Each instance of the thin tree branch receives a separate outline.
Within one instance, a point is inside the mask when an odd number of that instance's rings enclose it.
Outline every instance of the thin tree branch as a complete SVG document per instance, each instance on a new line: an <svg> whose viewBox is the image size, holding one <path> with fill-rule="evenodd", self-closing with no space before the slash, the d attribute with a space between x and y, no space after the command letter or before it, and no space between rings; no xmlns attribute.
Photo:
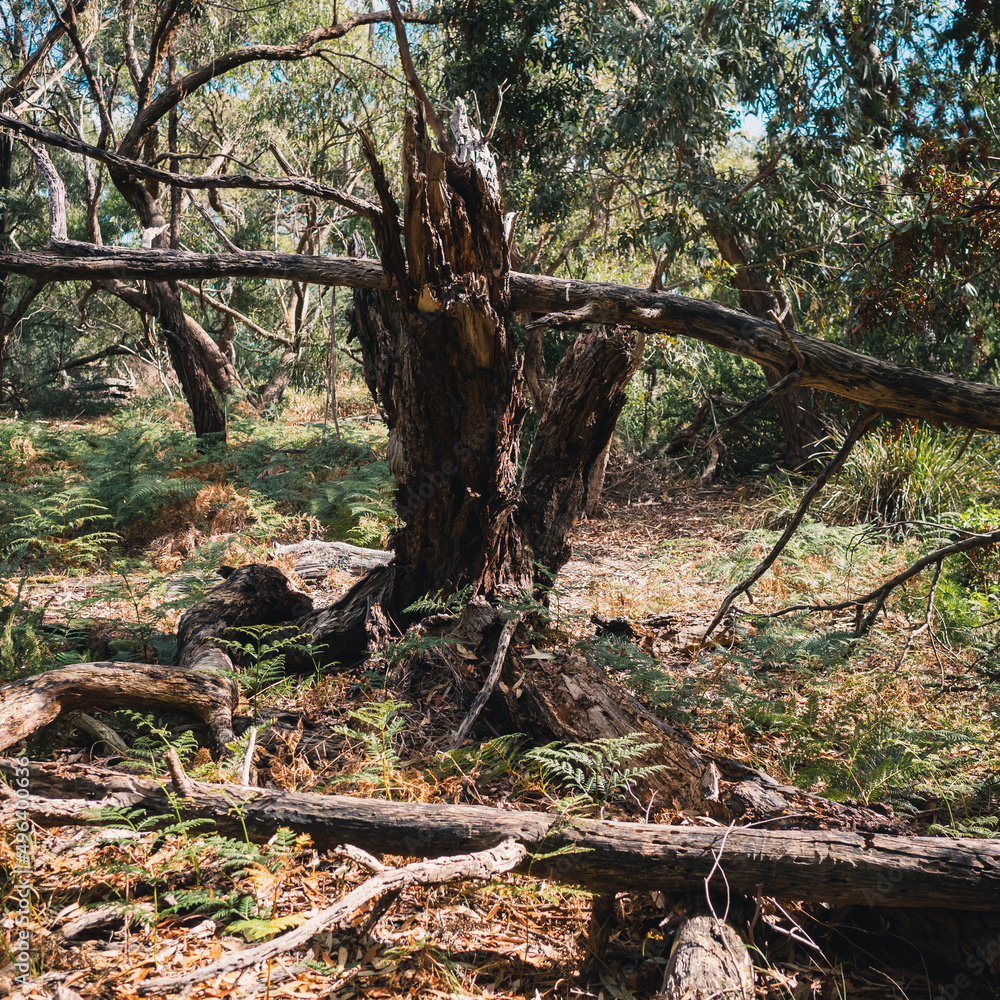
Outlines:
<svg viewBox="0 0 1000 1000"><path fill-rule="evenodd" d="M484 706L491 695L500 677L507 653L514 634L524 615L519 614L506 622L501 633L494 658L490 670L482 688L477 695L469 711L461 724L449 749L454 750L461 746Z"/></svg>
<svg viewBox="0 0 1000 1000"><path fill-rule="evenodd" d="M395 30L400 59L406 80L423 110L425 116L435 134L441 150L451 157L453 150L443 124L426 93L415 70L402 16L396 0L387 0Z"/></svg>
<svg viewBox="0 0 1000 1000"><path fill-rule="evenodd" d="M682 475L687 474L692 468L716 442L720 440L727 430L735 424L756 412L769 402L781 395L802 382L803 375L801 370L796 369L743 405L739 410L724 421L683 471Z"/></svg>
<svg viewBox="0 0 1000 1000"><path fill-rule="evenodd" d="M391 20L390 11L384 10L359 14L334 25L312 29L288 45L248 45L220 55L177 80L175 84L165 87L163 91L137 114L120 148L123 153L130 155L137 151L150 127L162 118L175 105L208 82L234 69L255 61L296 61L316 55L312 48L321 42L342 38L356 27L384 23ZM410 11L401 14L405 22L426 24L437 23L439 16Z"/></svg>
<svg viewBox="0 0 1000 1000"><path fill-rule="evenodd" d="M24 317L30 305L47 283L43 278L36 278L31 283L28 289L22 296L17 305L0 330L0 357L2 355L8 339L17 325Z"/></svg>
<svg viewBox="0 0 1000 1000"><path fill-rule="evenodd" d="M191 202L207 224L226 248L228 250L233 253L244 253L244 249L236 245L215 221L203 206L192 197L188 196Z"/></svg>
<svg viewBox="0 0 1000 1000"><path fill-rule="evenodd" d="M125 355L134 357L138 357L138 352L124 345L113 345L102 350L49 369L51 374L85 366L95 361L108 357Z"/></svg>
<svg viewBox="0 0 1000 1000"><path fill-rule="evenodd" d="M866 409L857 419L850 429L841 448L810 486L785 530L767 555L749 576L727 595L715 617L704 634L705 641L722 622L734 600L742 593L748 593L751 586L770 569L801 523L812 501L844 463L854 446L880 414L878 410Z"/></svg>
<svg viewBox="0 0 1000 1000"><path fill-rule="evenodd" d="M77 14L82 13L91 0L76 0L74 4L69 5L49 32L13 79L0 90L0 108L19 96L31 75L66 32L65 24L71 10Z"/></svg>
<svg viewBox="0 0 1000 1000"><path fill-rule="evenodd" d="M292 347L292 340L281 336L264 328L242 313L213 297L206 295L203 289L182 281L177 281L178 287L182 290L197 297L202 304L210 307L223 314L231 317L259 335L285 347Z"/></svg>
<svg viewBox="0 0 1000 1000"><path fill-rule="evenodd" d="M939 565L947 556L993 545L1000 544L1000 530L991 532L973 534L948 545L940 547L926 554L908 567L865 595L836 603L792 605L760 617L778 617L802 611L811 612L832 612L852 609L856 611L856 633L862 634L870 629L892 591L916 576L930 565ZM866 615L862 615L865 605L875 602L873 609Z"/></svg>
<svg viewBox="0 0 1000 1000"><path fill-rule="evenodd" d="M0 127L6 127L17 133L37 140L45 144L87 156L140 178L192 189L223 189L288 190L335 202L372 220L381 210L372 203L345 193L338 189L303 178L266 178L243 174L221 175L182 175L163 170L107 150L103 150L86 142L26 123L0 112Z"/></svg>

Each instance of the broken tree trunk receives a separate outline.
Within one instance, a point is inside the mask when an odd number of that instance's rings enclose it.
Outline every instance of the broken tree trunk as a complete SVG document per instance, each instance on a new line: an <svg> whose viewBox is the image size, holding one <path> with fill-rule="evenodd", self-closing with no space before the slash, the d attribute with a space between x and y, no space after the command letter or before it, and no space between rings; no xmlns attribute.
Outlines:
<svg viewBox="0 0 1000 1000"><path fill-rule="evenodd" d="M752 960L746 945L736 932L725 922L714 916L703 915L685 919L676 932L665 974L662 992L664 1000L750 1000L755 996Z"/></svg>
<svg viewBox="0 0 1000 1000"><path fill-rule="evenodd" d="M210 817L224 834L266 841L282 827L309 834L320 851L348 842L369 851L418 858L486 849L510 836L532 853L516 870L540 878L578 884L597 891L649 890L702 891L709 877L734 893L840 904L989 911L1000 910L1000 845L982 840L890 836L846 831L789 831L747 827L705 828L575 819L534 812L514 812L486 807L417 804L192 782L181 807L185 817ZM165 814L177 821L161 783L84 765L29 764L30 793L24 805L37 823L50 826L83 821L83 810L103 798L102 804L141 808L150 814ZM13 778L17 761L0 760L0 772Z"/></svg>

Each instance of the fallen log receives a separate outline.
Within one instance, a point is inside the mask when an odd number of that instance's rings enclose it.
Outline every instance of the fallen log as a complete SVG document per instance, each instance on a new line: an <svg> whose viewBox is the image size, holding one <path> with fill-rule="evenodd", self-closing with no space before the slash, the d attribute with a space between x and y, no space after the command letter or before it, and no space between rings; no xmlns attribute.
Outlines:
<svg viewBox="0 0 1000 1000"><path fill-rule="evenodd" d="M215 641L229 629L247 626L278 625L308 614L314 609L308 596L296 590L286 575L276 567L259 564L250 564L235 570L221 569L224 580L182 615L178 623L178 661L182 668L208 670L232 670L232 662Z"/></svg>
<svg viewBox="0 0 1000 1000"><path fill-rule="evenodd" d="M170 667L114 661L75 664L39 675L21 679L0 688L0 751L24 739L65 712L100 706L123 706L188 712L200 718L208 725L214 749L220 750L235 739L232 729L232 714L238 702L239 690L235 681L223 675Z"/></svg>
<svg viewBox="0 0 1000 1000"><path fill-rule="evenodd" d="M783 333L774 323L708 301L625 286L510 272L510 301L512 312L548 313L541 321L550 327L596 323L695 339L785 373L799 367L802 386L905 416L993 432L1000 432L1000 389L865 356L841 346L793 331ZM204 254L176 250L95 246L77 241L59 240L38 250L0 252L0 270L50 281L98 281L105 277L163 280L216 278L222 276L290 278L322 285L390 289L394 282L373 260L263 252Z"/></svg>
<svg viewBox="0 0 1000 1000"><path fill-rule="evenodd" d="M521 732L537 742L556 740L582 742L641 734L655 745L639 763L664 766L637 790L648 799L726 821L734 819L774 819L788 813L817 825L892 833L905 829L878 810L832 802L774 781L762 772L699 748L687 734L652 714L629 691L591 661L567 650L557 650L550 660L523 660L512 651L505 661L502 683L489 702L492 717L502 718L507 732ZM225 635L228 628L253 623L286 624L317 649L320 662L330 665L355 663L391 636L392 626L380 608L391 601L397 566L390 564L374 567L334 604L291 620L298 607L311 607L276 566L249 565L236 571L181 617L178 635L180 664L218 669L225 655L212 638ZM497 613L489 606L441 629L478 647L492 622L500 627ZM290 670L311 670L314 662L289 651L285 666Z"/></svg>
<svg viewBox="0 0 1000 1000"><path fill-rule="evenodd" d="M330 542L318 540L307 540L295 543L275 545L271 551L276 555L291 555L295 556L294 573L307 582L323 581L331 570L336 569L360 576L373 567L388 564L395 554L391 551L366 548L341 542Z"/></svg>
<svg viewBox="0 0 1000 1000"><path fill-rule="evenodd" d="M706 879L724 881L731 893L834 904L986 911L1000 911L1000 844L981 840L893 836L843 831L794 831L744 827L706 828L574 819L534 812L514 812L478 806L416 804L193 782L180 808L185 818L209 818L224 835L266 841L282 827L310 835L317 849L328 850L346 842L372 852L419 857L484 850L509 837L532 852L515 870L535 877L582 885L596 891L650 890L685 891L704 888ZM83 810L108 805L175 817L167 792L158 783L105 769L80 765L30 764L26 799L4 789L11 806L26 809L36 822L47 827L88 822ZM13 759L0 760L0 773L12 778L18 765Z"/></svg>

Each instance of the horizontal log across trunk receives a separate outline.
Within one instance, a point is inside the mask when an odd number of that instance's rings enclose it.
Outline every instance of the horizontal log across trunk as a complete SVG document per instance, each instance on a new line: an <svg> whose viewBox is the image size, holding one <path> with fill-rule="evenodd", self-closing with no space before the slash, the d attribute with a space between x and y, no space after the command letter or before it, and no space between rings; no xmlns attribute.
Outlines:
<svg viewBox="0 0 1000 1000"><path fill-rule="evenodd" d="M886 907L923 907L983 911L1000 911L1000 844L980 840L909 837L825 831L811 832L739 827L718 828L678 827L579 819L474 806L418 804L195 783L181 810L186 817L210 817L224 834L266 841L282 827L309 834L320 851L348 843L372 852L423 858L486 849L510 836L533 853L517 870L536 877L581 885L600 891L648 890L681 891L701 889L710 876L730 892L798 900ZM174 815L166 792L160 783L82 765L32 764L28 766L30 798L18 799L43 826L83 821L82 808L103 804L141 808L151 815ZM0 773L13 778L16 761L0 759Z"/></svg>
<svg viewBox="0 0 1000 1000"><path fill-rule="evenodd" d="M994 432L1000 431L1000 387L970 382L868 357L831 343L793 332L785 336L774 324L712 302L618 285L556 278L510 272L510 305L513 312L550 313L552 324L603 323L696 339L785 373L801 368L801 386L830 393L900 415ZM234 254L203 254L181 251L104 247L73 241L63 241L39 250L0 252L0 272L15 273L38 279L94 281L109 278L194 279L224 276L293 279L319 284L386 289L392 284L378 263L371 260L261 252Z"/></svg>

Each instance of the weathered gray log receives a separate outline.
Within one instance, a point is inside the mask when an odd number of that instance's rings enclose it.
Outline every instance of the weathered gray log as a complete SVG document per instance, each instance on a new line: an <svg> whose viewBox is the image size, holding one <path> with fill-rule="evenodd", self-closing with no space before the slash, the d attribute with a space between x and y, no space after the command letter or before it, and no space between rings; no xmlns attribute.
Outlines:
<svg viewBox="0 0 1000 1000"><path fill-rule="evenodd" d="M483 850L510 836L533 854L517 870L536 877L583 885L598 892L656 888L671 891L701 890L710 875L721 882L721 868L730 892L836 904L1000 911L1000 844L982 840L892 836L838 831L788 831L746 827L718 828L677 827L577 819L534 812L515 812L476 806L413 804L192 782L193 792L183 801L184 816L211 818L223 834L266 841L282 827L310 834L317 849L326 850L346 842L373 852L418 857ZM138 807L152 815L174 815L160 784L100 768L58 764L30 764L28 800L18 799L41 826L83 822L83 802L76 808L64 801L50 809L46 798L89 797L122 807ZM16 761L0 759L0 773L13 777Z"/></svg>
<svg viewBox="0 0 1000 1000"><path fill-rule="evenodd" d="M754 988L753 965L746 945L731 927L717 917L702 915L685 920L677 930L665 974L662 992L663 1000L751 1000L755 995Z"/></svg>
<svg viewBox="0 0 1000 1000"><path fill-rule="evenodd" d="M224 635L226 629L244 626L277 625L308 614L313 610L311 598L295 590L286 575L275 567L261 564L251 564L227 573L225 579L182 615L178 624L178 658L180 666L188 669L217 670L232 670L232 661L214 640Z"/></svg>
<svg viewBox="0 0 1000 1000"><path fill-rule="evenodd" d="M211 731L214 749L219 750L233 740L232 715L238 701L238 687L232 679L218 674L155 665L110 661L77 664L19 680L0 688L0 750L10 747L67 711L88 709L95 706L147 708L186 711L202 719Z"/></svg>
<svg viewBox="0 0 1000 1000"><path fill-rule="evenodd" d="M312 582L323 580L331 570L336 569L360 576L375 565L387 565L395 554L391 551L360 547L346 543L315 540L306 540L297 543L274 545L271 551L277 555L295 555L294 572L305 581Z"/></svg>

